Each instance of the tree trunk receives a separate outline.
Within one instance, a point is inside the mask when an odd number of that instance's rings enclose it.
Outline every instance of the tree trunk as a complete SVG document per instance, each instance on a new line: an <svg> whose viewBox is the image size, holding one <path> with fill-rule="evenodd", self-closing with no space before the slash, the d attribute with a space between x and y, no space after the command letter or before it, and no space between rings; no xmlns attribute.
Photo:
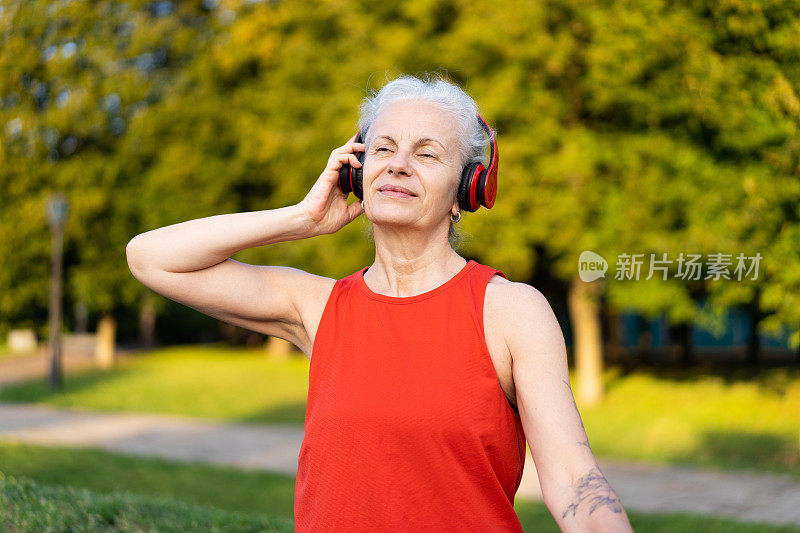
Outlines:
<svg viewBox="0 0 800 533"><path fill-rule="evenodd" d="M115 318L110 314L106 314L101 317L98 323L97 330L97 337L95 349L95 359L98 365L104 369L110 369L115 364L115 347L116 325Z"/></svg>
<svg viewBox="0 0 800 533"><path fill-rule="evenodd" d="M796 362L799 366L800 364L800 342L798 342L795 355L795 364Z"/></svg>
<svg viewBox="0 0 800 533"><path fill-rule="evenodd" d="M617 311L605 306L604 318L605 330L607 333L604 351L607 361L616 365L622 364L623 360L622 337L622 328L621 319Z"/></svg>
<svg viewBox="0 0 800 533"><path fill-rule="evenodd" d="M691 325L687 323L681 323L670 328L672 349L672 359L678 362L682 367L686 368L690 367L695 363L691 340Z"/></svg>
<svg viewBox="0 0 800 533"><path fill-rule="evenodd" d="M288 341L281 338L280 337L270 336L266 344L266 350L269 357L276 359L286 359L290 357L292 352L295 348L293 344Z"/></svg>
<svg viewBox="0 0 800 533"><path fill-rule="evenodd" d="M223 338L224 342L231 346L239 346L246 345L247 337L249 330L223 321L218 321L219 330Z"/></svg>
<svg viewBox="0 0 800 533"><path fill-rule="evenodd" d="M156 314L153 302L153 295L149 292L145 294L139 316L139 336L140 344L144 347L152 347L155 343L155 328Z"/></svg>
<svg viewBox="0 0 800 533"><path fill-rule="evenodd" d="M602 371L603 367L602 356L602 342L599 297L602 290L601 282L595 281L586 283L575 277L571 283L568 290L569 311L573 335L573 349L577 387L577 395L582 405L593 405L602 399L603 391Z"/></svg>
<svg viewBox="0 0 800 533"><path fill-rule="evenodd" d="M77 302L76 302L74 310L75 318L75 333L83 334L87 332L88 318L88 311L87 307L82 300Z"/></svg>
<svg viewBox="0 0 800 533"><path fill-rule="evenodd" d="M52 231L52 264L50 281L49 318L49 347L50 357L50 386L52 390L60 390L63 385L63 369L61 329L62 317L62 299L63 281L62 277L63 263L63 233L61 227L54 227Z"/></svg>
<svg viewBox="0 0 800 533"><path fill-rule="evenodd" d="M753 366L757 365L760 359L761 345L758 329L758 324L762 318L758 300L759 300L760 289L756 287L750 306L750 335L747 352L746 361L747 364Z"/></svg>
<svg viewBox="0 0 800 533"><path fill-rule="evenodd" d="M800 342L798 342L798 345L796 351L795 358L796 360L795 361L799 366L800 364Z"/></svg>
<svg viewBox="0 0 800 533"><path fill-rule="evenodd" d="M652 360L652 334L649 327L650 325L648 320L644 316L638 315L637 318L638 333L637 338L636 357L643 365L649 365Z"/></svg>

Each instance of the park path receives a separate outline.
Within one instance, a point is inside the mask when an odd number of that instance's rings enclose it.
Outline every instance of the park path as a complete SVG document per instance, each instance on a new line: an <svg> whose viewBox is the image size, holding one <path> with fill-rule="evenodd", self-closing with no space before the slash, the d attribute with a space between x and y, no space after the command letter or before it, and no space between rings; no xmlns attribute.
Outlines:
<svg viewBox="0 0 800 533"><path fill-rule="evenodd" d="M96 447L114 452L143 456L153 456L180 461L199 462L239 467L245 469L261 469L296 475L297 458L304 433L302 426L233 423L166 415L90 411L49 407L44 405L5 403L0 405L0 439L37 444ZM776 474L721 471L706 469L670 467L597 458L600 469L619 496L626 509L648 512L689 512L776 524L800 525L800 479ZM533 460L528 454L521 486L516 496L521 499L542 499Z"/></svg>
<svg viewBox="0 0 800 533"><path fill-rule="evenodd" d="M39 349L34 355L14 357L0 361L0 387L29 379L39 378L46 379L50 371L50 361L49 356L43 349ZM90 355L82 353L67 353L62 358L62 365L64 373L87 367L95 366L94 358Z"/></svg>
<svg viewBox="0 0 800 533"><path fill-rule="evenodd" d="M5 354L0 354L0 387L28 380L40 378L46 380L50 373L51 359L46 344L42 343L34 352L12 356ZM61 359L62 371L66 374L78 370L88 368L98 368L93 351L94 347L94 339L77 338L72 343L65 343ZM117 346L116 356L120 358L129 357L143 351L139 349Z"/></svg>

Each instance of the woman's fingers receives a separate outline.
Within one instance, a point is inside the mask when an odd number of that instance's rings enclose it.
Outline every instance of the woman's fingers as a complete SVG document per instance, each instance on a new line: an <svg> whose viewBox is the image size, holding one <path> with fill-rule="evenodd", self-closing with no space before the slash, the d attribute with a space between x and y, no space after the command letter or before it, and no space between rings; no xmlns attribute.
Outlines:
<svg viewBox="0 0 800 533"><path fill-rule="evenodd" d="M363 164L359 161L354 152L365 150L365 144L353 142L358 135L356 133L346 144L332 151L327 165L326 170L320 178L321 180L334 185L339 178L339 171L344 164L348 164L355 168L362 168Z"/></svg>
<svg viewBox="0 0 800 533"><path fill-rule="evenodd" d="M348 213L349 221L351 221L364 212L362 204L357 198L356 200L348 206Z"/></svg>
<svg viewBox="0 0 800 533"><path fill-rule="evenodd" d="M365 143L357 143L351 141L333 150L333 153L350 153L354 151L365 151Z"/></svg>
<svg viewBox="0 0 800 533"><path fill-rule="evenodd" d="M354 154L350 153L344 153L340 154L336 154L335 159L341 164L333 170L336 170L342 166L342 164L348 163L357 168L360 168L362 165L358 160Z"/></svg>

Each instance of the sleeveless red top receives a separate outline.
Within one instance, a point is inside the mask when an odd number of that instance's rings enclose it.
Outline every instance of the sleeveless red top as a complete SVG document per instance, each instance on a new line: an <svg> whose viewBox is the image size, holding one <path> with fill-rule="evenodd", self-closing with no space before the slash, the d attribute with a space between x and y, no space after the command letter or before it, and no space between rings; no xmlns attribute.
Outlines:
<svg viewBox="0 0 800 533"><path fill-rule="evenodd" d="M304 439L299 452L294 508L296 532L450 531L493 532L523 530L512 504L522 476L526 450L522 422L503 392L485 342L483 324L483 307L486 285L493 274L505 276L501 271L470 260L460 272L441 286L412 297L395 297L372 292L362 277L368 267L336 281L323 312L314 343L310 365Z"/></svg>

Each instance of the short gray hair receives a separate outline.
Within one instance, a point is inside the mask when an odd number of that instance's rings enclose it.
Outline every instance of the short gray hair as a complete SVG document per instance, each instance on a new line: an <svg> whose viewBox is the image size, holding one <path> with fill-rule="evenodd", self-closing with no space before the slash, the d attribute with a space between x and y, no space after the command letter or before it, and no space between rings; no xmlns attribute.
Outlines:
<svg viewBox="0 0 800 533"><path fill-rule="evenodd" d="M478 107L474 100L459 86L449 81L442 74L426 74L421 78L406 75L402 75L384 85L380 90L365 97L360 106L359 129L363 128L367 146L371 140L370 128L377 116L390 104L404 100L422 100L430 102L451 113L456 121L462 167L473 162L488 164L486 149L488 145L488 138L485 131L478 121Z"/></svg>
<svg viewBox="0 0 800 533"><path fill-rule="evenodd" d="M488 158L486 151L489 140L486 132L478 121L478 107L474 100L460 87L446 79L442 74L424 74L422 78L406 75L401 75L385 84L379 91L368 94L361 103L358 124L359 128L364 130L365 142L368 147L372 139L370 132L371 125L379 114L390 104L405 100L423 100L434 104L453 115L457 126L456 136L459 141L459 151L462 168L470 163L479 162L488 165ZM463 235L451 221L448 234L448 241L453 249L458 249L463 242ZM365 232L370 240L373 240L372 228L368 227Z"/></svg>

